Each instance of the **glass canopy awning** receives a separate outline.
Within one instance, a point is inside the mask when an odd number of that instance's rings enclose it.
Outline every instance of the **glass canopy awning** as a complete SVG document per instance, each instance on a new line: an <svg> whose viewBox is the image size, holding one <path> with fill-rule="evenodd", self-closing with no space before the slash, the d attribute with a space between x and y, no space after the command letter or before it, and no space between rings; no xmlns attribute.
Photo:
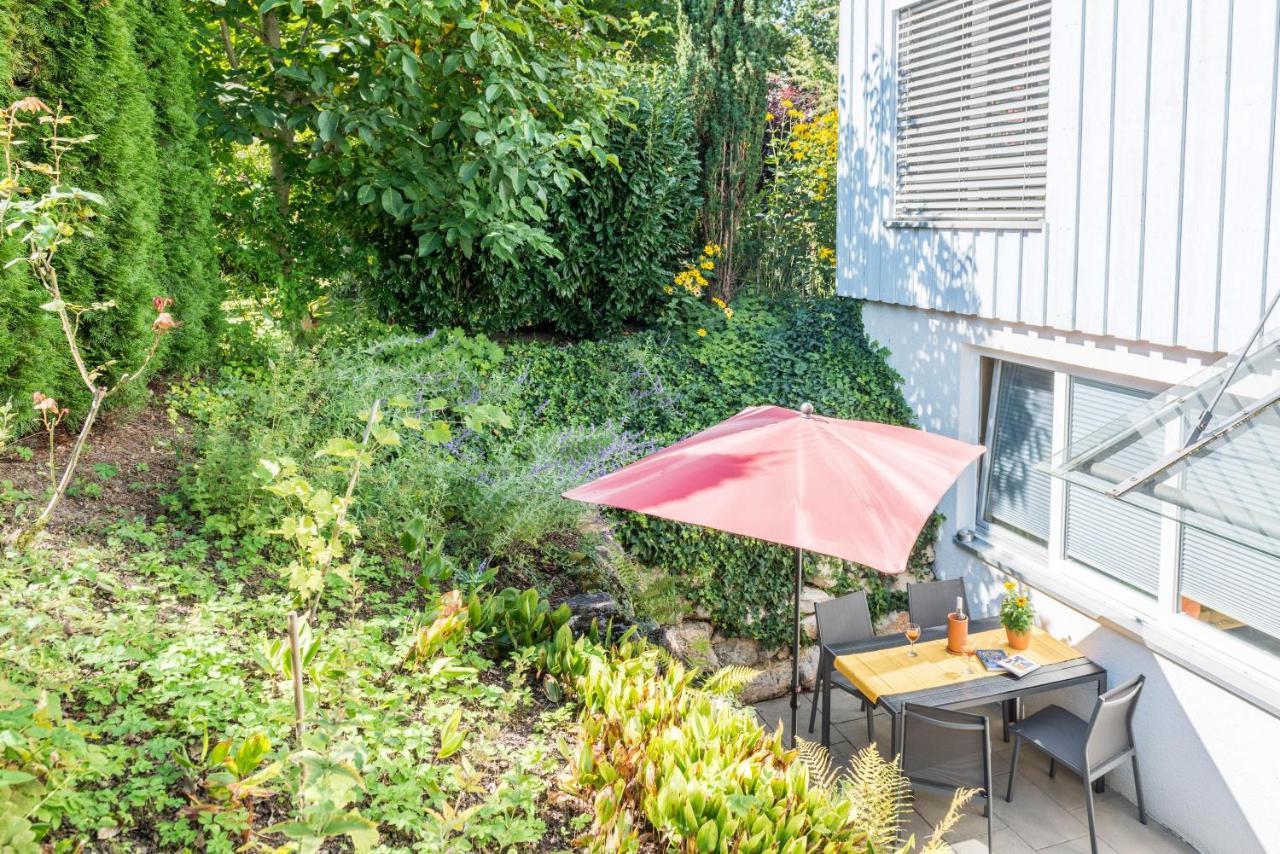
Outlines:
<svg viewBox="0 0 1280 854"><path fill-rule="evenodd" d="M1280 331L1264 334L1259 330L1246 347L1131 412L1117 412L1115 421L1055 454L1046 465L1049 474L1205 531L1280 559L1280 406Z"/></svg>

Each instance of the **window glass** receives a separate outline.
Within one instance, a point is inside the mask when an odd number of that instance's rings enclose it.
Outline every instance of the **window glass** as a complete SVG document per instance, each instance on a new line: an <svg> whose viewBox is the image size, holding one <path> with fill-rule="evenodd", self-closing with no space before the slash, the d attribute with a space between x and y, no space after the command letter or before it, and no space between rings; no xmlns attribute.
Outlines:
<svg viewBox="0 0 1280 854"><path fill-rule="evenodd" d="M1053 372L1010 363L998 365L994 390L995 405L988 445L987 501L986 519L1042 542L1048 540L1050 512L1050 481L1048 475L1036 468L1052 454L1053 396Z"/></svg>
<svg viewBox="0 0 1280 854"><path fill-rule="evenodd" d="M1159 587L1161 521L1159 516L1080 486L1068 485L1065 542L1067 556L1104 573L1151 596L1155 596ZM1147 393L1087 379L1073 377L1070 385L1069 442L1074 442L1110 423L1121 413L1143 405L1151 396ZM1127 466L1144 467L1155 460L1147 445L1135 444L1118 453Z"/></svg>

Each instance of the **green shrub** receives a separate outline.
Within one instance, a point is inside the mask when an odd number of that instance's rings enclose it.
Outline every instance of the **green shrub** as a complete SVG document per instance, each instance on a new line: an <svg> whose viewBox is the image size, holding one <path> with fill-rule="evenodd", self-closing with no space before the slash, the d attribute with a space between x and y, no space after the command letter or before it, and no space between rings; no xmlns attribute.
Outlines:
<svg viewBox="0 0 1280 854"><path fill-rule="evenodd" d="M698 205L698 165L687 98L670 81L632 86L626 93L633 103L624 103L609 125L606 148L618 161L601 163L584 154L572 162L583 178L550 195L547 220L540 227L558 250L552 256L530 247L509 258L485 252L469 259L457 253L447 262L434 256L406 260L388 259L376 292L385 313L418 324L459 324L493 330L546 326L575 336L617 331L624 323L654 316L671 273L693 241L692 228ZM463 298L459 293L459 282L470 283Z"/></svg>
<svg viewBox="0 0 1280 854"><path fill-rule="evenodd" d="M91 365L117 358L123 366L137 364L150 341L151 297L164 293L176 297L174 312L185 325L167 346L162 362L181 368L206 363L219 321L219 282L213 262L208 210L210 187L205 155L192 121L193 89L185 52L188 27L179 0L133 0L105 3L36 0L5 4L0 13L0 98L5 104L31 94L75 117L75 132L97 137L72 151L63 167L74 183L104 195L108 207L95 226L96 237L59 253L62 283L69 299L80 304L114 299L118 309L86 319L83 332ZM14 348L0 346L0 396L27 399L36 389L67 403L84 403L88 394L73 377L69 359L61 355L55 323L26 300L37 290L23 270L14 268L0 275L0 342L15 341ZM0 246L0 261L8 261L14 246Z"/></svg>
<svg viewBox="0 0 1280 854"><path fill-rule="evenodd" d="M356 518L370 550L400 556L400 536L412 523L417 541L442 547L461 569L495 566L521 587L565 585L565 574L594 573L588 507L560 498L561 492L728 417L748 406L770 402L795 408L808 399L824 414L892 423L911 423L911 413L897 389L898 377L863 331L857 302L840 299L741 300L730 320L704 338L683 339L657 330L569 344L527 340L499 346L487 339L450 331L417 338L398 334L369 337L334 329L335 343L277 357L269 374L229 370L212 386L183 387L174 401L198 421L178 496L212 530L253 546L276 517L251 475L259 458L293 457L305 464L329 436L346 434L371 399L401 394L420 401L432 397L496 406L513 419L500 436L462 428L441 448L403 447L363 475ZM706 608L723 631L777 645L787 641L792 552L780 547L646 517L611 513L617 538L634 559L676 579L683 598ZM867 587L875 617L903 605L880 574L852 566L836 580L841 589ZM921 571L936 528L924 533L912 560ZM665 613L681 608L659 589L657 607ZM343 485L317 474L316 484L337 492Z"/></svg>

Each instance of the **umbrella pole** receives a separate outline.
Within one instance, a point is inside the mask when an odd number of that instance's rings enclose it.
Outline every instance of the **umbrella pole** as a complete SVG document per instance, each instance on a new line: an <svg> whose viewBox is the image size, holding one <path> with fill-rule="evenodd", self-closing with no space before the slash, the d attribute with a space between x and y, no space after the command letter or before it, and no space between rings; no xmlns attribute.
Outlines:
<svg viewBox="0 0 1280 854"><path fill-rule="evenodd" d="M799 671L799 659L801 635L801 622L800 609L803 580L803 568L804 550L797 547L795 559L795 570L793 602L792 678L791 683L791 748L796 747L800 684Z"/></svg>

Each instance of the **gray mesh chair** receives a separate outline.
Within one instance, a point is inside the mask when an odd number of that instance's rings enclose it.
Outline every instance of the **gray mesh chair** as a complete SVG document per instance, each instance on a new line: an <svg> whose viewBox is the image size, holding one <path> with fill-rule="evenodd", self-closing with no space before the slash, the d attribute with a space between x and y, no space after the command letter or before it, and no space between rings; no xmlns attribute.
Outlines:
<svg viewBox="0 0 1280 854"><path fill-rule="evenodd" d="M815 615L820 649L826 644L843 644L869 639L875 636L865 591L856 591L828 601L815 603ZM874 743L873 709L869 706L861 693L841 674L834 669L834 660L823 651L820 655L819 667L813 693L809 732L813 732L820 698L825 683L829 681L832 687L841 689L862 701L862 709L866 712L869 743Z"/></svg>
<svg viewBox="0 0 1280 854"><path fill-rule="evenodd" d="M992 769L989 724L986 716L905 703L902 714L903 738L901 759L903 772L914 788L923 786L952 792L959 788L978 788L985 802L984 811L988 826L988 851L992 843Z"/></svg>
<svg viewBox="0 0 1280 854"><path fill-rule="evenodd" d="M1011 802L1021 742L1026 741L1050 756L1049 776L1054 776L1059 761L1081 776L1084 788L1092 852L1097 853L1093 792L1093 783L1128 759L1132 762L1139 820L1143 825L1147 823L1131 720L1146 678L1141 675L1097 697L1091 719L1087 722L1057 706L1050 706L1011 726L1014 740L1007 800Z"/></svg>
<svg viewBox="0 0 1280 854"><path fill-rule="evenodd" d="M947 616L953 611L957 597L964 599L965 614L971 614L962 579L952 579L921 583L911 583L907 584L908 609L911 621L925 628L947 625Z"/></svg>

